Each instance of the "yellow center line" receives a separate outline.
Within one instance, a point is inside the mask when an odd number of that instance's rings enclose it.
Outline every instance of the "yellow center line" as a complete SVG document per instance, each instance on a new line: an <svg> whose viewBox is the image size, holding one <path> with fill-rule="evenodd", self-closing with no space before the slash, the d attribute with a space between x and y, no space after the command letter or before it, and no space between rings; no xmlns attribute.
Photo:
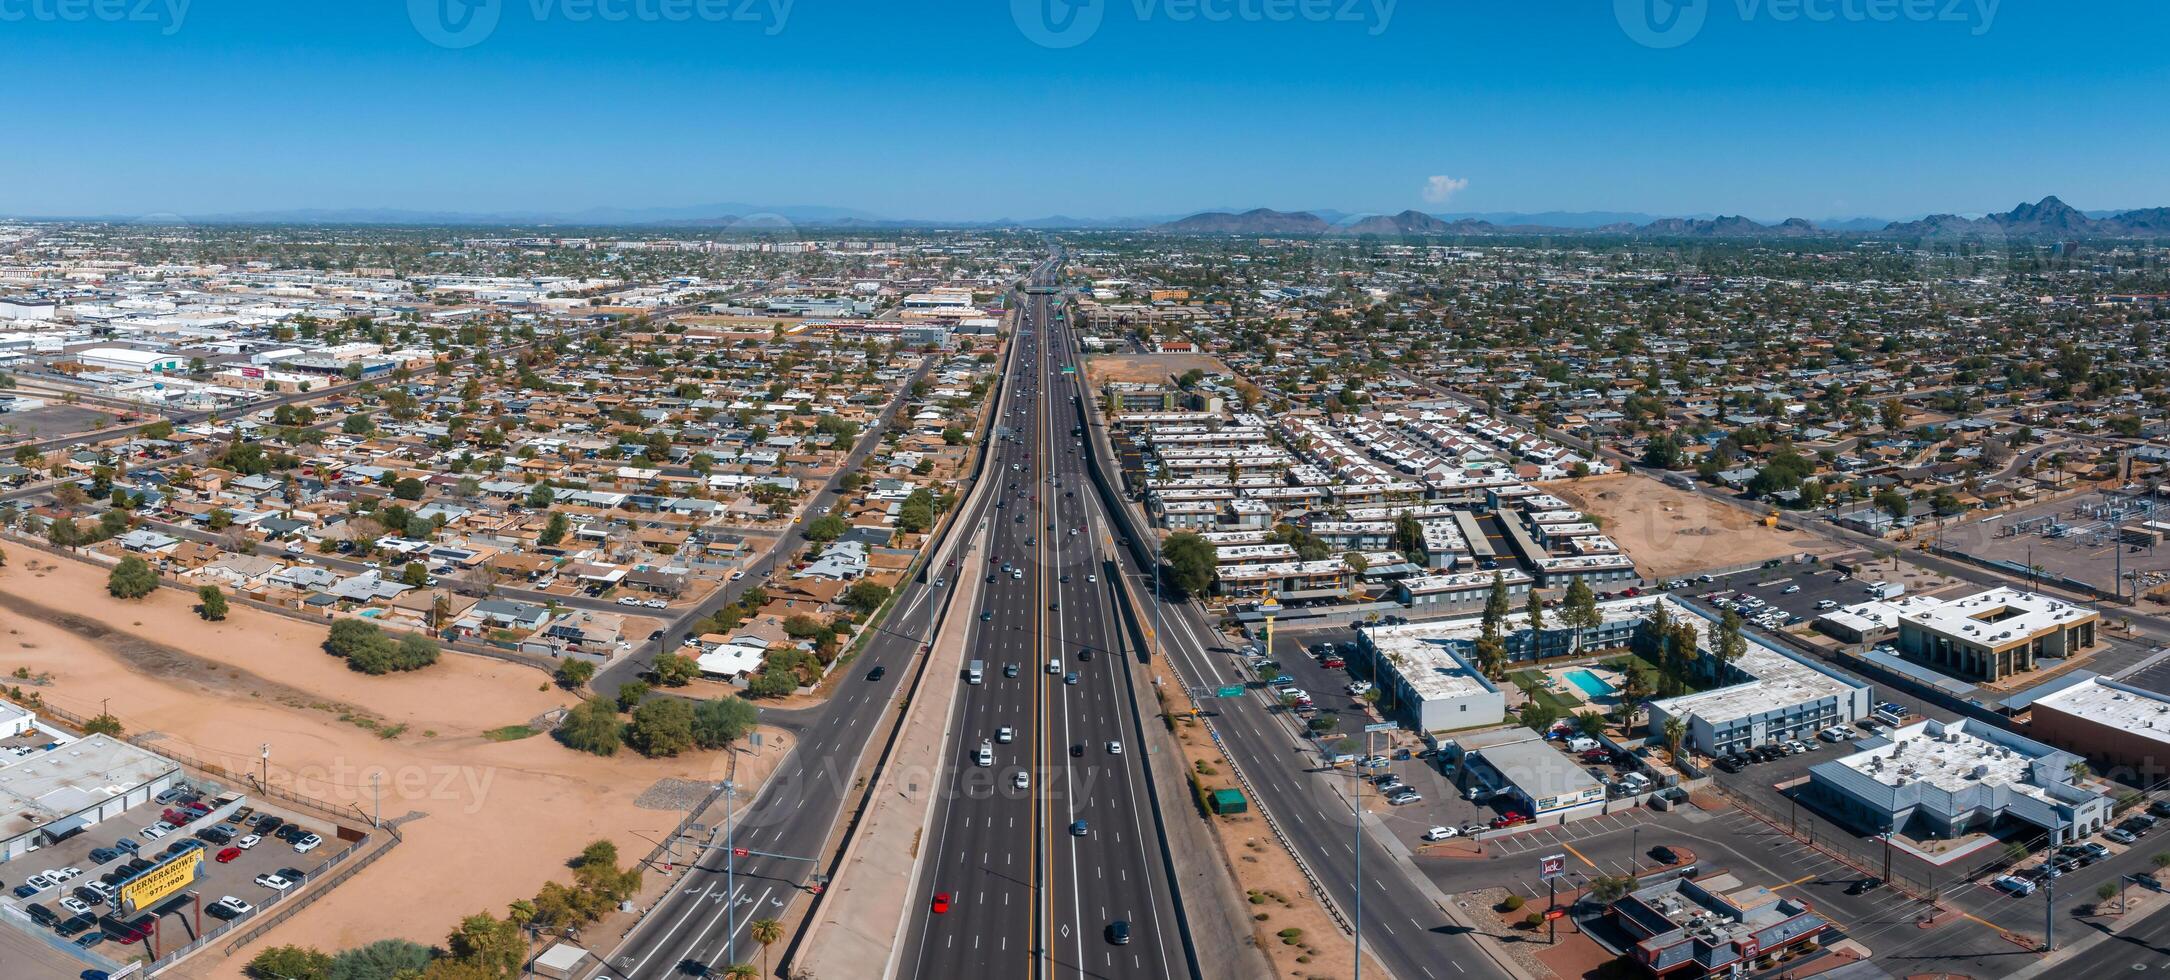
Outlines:
<svg viewBox="0 0 2170 980"><path fill-rule="evenodd" d="M1595 863L1575 849L1571 844L1563 843L1560 846L1586 865L1594 869L1598 867Z"/></svg>

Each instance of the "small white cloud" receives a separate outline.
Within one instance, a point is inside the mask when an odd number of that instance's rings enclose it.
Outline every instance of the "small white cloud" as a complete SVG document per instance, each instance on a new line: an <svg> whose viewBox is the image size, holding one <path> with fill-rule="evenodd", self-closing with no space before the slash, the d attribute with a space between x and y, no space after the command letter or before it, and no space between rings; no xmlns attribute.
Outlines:
<svg viewBox="0 0 2170 980"><path fill-rule="evenodd" d="M1437 175L1429 177L1422 191L1422 197L1426 202L1437 205L1446 203L1457 193L1467 188L1469 181L1465 178L1457 178L1444 175Z"/></svg>

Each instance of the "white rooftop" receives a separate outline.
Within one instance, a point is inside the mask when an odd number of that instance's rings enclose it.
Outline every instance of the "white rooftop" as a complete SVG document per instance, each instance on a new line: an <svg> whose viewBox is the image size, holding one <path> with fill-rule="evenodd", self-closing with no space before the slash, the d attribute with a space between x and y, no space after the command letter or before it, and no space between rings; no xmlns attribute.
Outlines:
<svg viewBox="0 0 2170 980"><path fill-rule="evenodd" d="M1953 794L1978 785L2008 784L2014 789L2048 801L2045 789L2030 783L2033 758L2026 753L1980 738L1958 725L1944 726L1942 732L1931 734L1926 720L1890 732L1889 743L1835 760L1877 782L1893 787L1922 782Z"/></svg>
<svg viewBox="0 0 2170 980"><path fill-rule="evenodd" d="M2035 700L2032 705L2037 710L2048 707L2103 725L2123 730L2136 736L2158 742L2170 743L2170 700L2148 691L2123 685L2106 685L2098 678L2091 678Z"/></svg>
<svg viewBox="0 0 2170 980"><path fill-rule="evenodd" d="M1943 635L1972 640L1986 645L1998 646L2079 623L2097 615L2092 611L2046 595L2009 588L1997 588L1958 599L1922 604L1901 614L1901 620Z"/></svg>

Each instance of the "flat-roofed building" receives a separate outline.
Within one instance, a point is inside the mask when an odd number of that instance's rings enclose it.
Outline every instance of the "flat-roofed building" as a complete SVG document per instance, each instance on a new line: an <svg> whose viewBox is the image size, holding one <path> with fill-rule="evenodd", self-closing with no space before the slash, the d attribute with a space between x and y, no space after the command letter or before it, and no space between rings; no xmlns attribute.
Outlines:
<svg viewBox="0 0 2170 980"><path fill-rule="evenodd" d="M1969 720L1948 722L1924 720L1857 743L1862 751L1810 768L1810 792L1834 815L1866 834L1893 832L1921 838L1952 838L2016 821L2042 830L2054 845L2082 838L2108 825L2113 799L2073 783L2072 768L2080 756L1998 728Z"/></svg>
<svg viewBox="0 0 2170 980"><path fill-rule="evenodd" d="M1521 805L1516 808L1537 820L1606 800L1606 787L1586 772L1577 760L1561 752L1532 729L1522 728L1494 734L1478 743L1483 747L1465 748L1460 757L1467 779L1504 792Z"/></svg>
<svg viewBox="0 0 2170 980"><path fill-rule="evenodd" d="M179 766L171 760L106 735L93 735L78 739L56 736L57 745L18 757L10 755L0 765L0 861L14 860L35 847L69 836L147 802L181 778Z"/></svg>
<svg viewBox="0 0 2170 980"><path fill-rule="evenodd" d="M1994 682L2016 673L2032 671L2042 658L2062 659L2092 648L2098 643L2099 613L2050 596L2008 588L1997 588L1958 599L1916 606L1900 614L1898 647L1902 655L1958 677Z"/></svg>
<svg viewBox="0 0 2170 980"><path fill-rule="evenodd" d="M1375 676L1391 696L1380 702L1410 716L1420 731L1446 731L1499 724L1504 718L1505 700L1503 693L1474 668L1468 657L1468 645L1454 637L1429 636L1425 623L1400 626L1359 629L1359 652L1373 660Z"/></svg>
<svg viewBox="0 0 2170 980"><path fill-rule="evenodd" d="M1685 980L1709 976L1735 976L1748 971L1759 957L1815 940L1831 924L1804 902L1784 897L1769 887L1746 885L1729 872L1699 877L1678 876L1634 890L1609 907L1610 919L1632 942L1628 957L1652 975Z"/></svg>
<svg viewBox="0 0 2170 980"><path fill-rule="evenodd" d="M1489 595L1495 575L1505 584L1511 597L1527 593L1534 586L1534 579L1519 569L1508 568L1495 571L1475 571L1438 575L1415 576L1398 581L1399 600L1415 610L1430 606L1451 605L1484 600Z"/></svg>
<svg viewBox="0 0 2170 980"><path fill-rule="evenodd" d="M2141 786L2159 782L2170 763L2170 698L2160 693L2095 676L2033 700L2028 720L2030 736L2086 758L2096 770Z"/></svg>

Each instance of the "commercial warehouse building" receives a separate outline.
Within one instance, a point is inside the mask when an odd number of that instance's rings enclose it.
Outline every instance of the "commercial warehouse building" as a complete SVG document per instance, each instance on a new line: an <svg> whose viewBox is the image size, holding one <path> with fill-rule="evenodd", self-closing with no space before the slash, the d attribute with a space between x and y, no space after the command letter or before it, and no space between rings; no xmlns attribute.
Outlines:
<svg viewBox="0 0 2170 980"><path fill-rule="evenodd" d="M2028 718L2031 737L2086 758L2097 771L2142 785L2151 785L2161 780L2170 766L2170 699L2158 693L2096 676L2034 700Z"/></svg>
<svg viewBox="0 0 2170 980"><path fill-rule="evenodd" d="M146 373L168 372L184 370L189 359L176 354L117 347L98 347L82 350L73 355L75 360L87 366L101 370Z"/></svg>
<svg viewBox="0 0 2170 980"><path fill-rule="evenodd" d="M2031 739L1978 722L1925 720L1860 742L1860 752L1811 768L1809 793L1834 815L1866 834L1897 833L1918 838L1953 838L2015 821L2048 833L2052 844L2076 840L2102 829L2111 820L2112 798L2074 784L2070 768L2082 758Z"/></svg>
<svg viewBox="0 0 2170 980"><path fill-rule="evenodd" d="M52 732L56 746L18 757L8 753L0 764L0 862L16 860L37 846L73 835L147 801L182 778L178 765L170 760L105 735L93 735L77 740Z"/></svg>

